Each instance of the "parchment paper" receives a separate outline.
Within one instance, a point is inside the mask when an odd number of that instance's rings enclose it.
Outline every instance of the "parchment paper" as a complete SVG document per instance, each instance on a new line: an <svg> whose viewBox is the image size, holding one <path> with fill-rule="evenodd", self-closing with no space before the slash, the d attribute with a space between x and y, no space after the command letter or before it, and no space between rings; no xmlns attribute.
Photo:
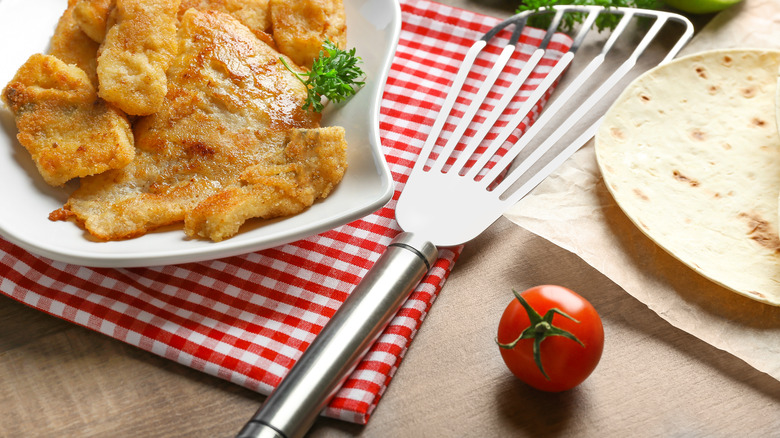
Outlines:
<svg viewBox="0 0 780 438"><path fill-rule="evenodd" d="M596 162L592 139L556 172L505 214L508 219L536 234L576 254L674 326L740 358L752 366L780 380L780 308L753 301L715 284L696 273L667 253L637 229L623 213L605 187ZM717 48L746 47L780 48L780 3L775 0L745 0L739 4L716 15L685 48L681 55Z"/></svg>

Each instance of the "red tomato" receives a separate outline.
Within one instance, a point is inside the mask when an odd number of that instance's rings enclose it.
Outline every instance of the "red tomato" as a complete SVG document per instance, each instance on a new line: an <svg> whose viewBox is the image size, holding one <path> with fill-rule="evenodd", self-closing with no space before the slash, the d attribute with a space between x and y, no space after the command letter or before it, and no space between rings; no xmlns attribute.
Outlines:
<svg viewBox="0 0 780 438"><path fill-rule="evenodd" d="M514 299L506 308L499 322L497 338L503 360L512 373L524 382L537 389L553 392L565 391L582 383L592 372L598 364L603 350L604 334L602 322L594 307L580 295L565 287L553 285L535 286L515 296L520 297L531 307L530 314L519 298ZM538 357L533 351L538 342Z"/></svg>

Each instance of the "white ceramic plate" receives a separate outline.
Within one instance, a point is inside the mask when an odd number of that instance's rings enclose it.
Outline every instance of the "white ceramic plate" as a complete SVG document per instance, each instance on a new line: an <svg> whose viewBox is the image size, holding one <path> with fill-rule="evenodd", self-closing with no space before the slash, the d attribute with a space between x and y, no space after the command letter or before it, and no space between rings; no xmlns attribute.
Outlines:
<svg viewBox="0 0 780 438"><path fill-rule="evenodd" d="M235 237L217 243L186 238L181 227L169 227L132 240L112 242L96 242L88 239L86 233L71 222L52 222L47 218L50 212L62 206L73 187L53 188L44 183L27 152L16 140L17 132L12 114L4 105L0 106L0 229L3 238L33 253L59 261L95 267L137 267L192 262L243 254L283 244L343 225L373 212L389 200L393 192L393 182L381 151L378 129L379 108L385 81L400 33L400 8L396 0L344 0L347 14L349 48L354 46L364 62L363 69L367 75L366 86L345 104L327 108L322 124L344 126L347 134L349 168L342 181L329 196L298 215L271 221L257 221L246 224ZM46 51L56 23L66 6L66 0L0 0L0 87L4 87L31 54Z"/></svg>

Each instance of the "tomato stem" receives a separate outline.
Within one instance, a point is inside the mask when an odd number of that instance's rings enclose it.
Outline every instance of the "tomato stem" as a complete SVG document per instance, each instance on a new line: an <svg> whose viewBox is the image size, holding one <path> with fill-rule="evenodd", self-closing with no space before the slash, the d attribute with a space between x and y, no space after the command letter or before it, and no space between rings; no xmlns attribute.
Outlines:
<svg viewBox="0 0 780 438"><path fill-rule="evenodd" d="M579 321L557 308L549 309L543 317L534 309L530 305L514 288L512 291L516 298L521 304L526 311L530 322L530 326L521 332L517 339L508 343L502 343L495 339L500 348L513 349L521 339L534 339L533 348L534 359L541 372L547 380L550 380L542 364L540 348L541 342L551 336L562 336L578 343L584 347L584 345L576 336L569 332L554 326L552 320L554 315L558 314L579 324Z"/></svg>

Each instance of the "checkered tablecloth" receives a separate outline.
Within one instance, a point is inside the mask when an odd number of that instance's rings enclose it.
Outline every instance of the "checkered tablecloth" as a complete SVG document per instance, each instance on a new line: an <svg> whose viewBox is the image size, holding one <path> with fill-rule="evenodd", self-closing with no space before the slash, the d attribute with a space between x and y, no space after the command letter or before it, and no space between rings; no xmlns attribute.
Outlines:
<svg viewBox="0 0 780 438"><path fill-rule="evenodd" d="M193 368L265 394L271 392L395 236L400 230L394 219L395 202L467 48L500 20L423 0L402 0L402 33L384 94L380 125L383 149L397 185L393 200L370 216L314 237L272 249L221 260L153 268L123 269L99 269L75 266L39 258L0 238L0 292L32 307L99 332ZM439 260L344 385L324 414L355 423L367 422L459 255L461 248L441 248ZM465 87L465 99L456 104L456 116L500 49L498 41L488 48ZM535 29L526 29L512 66L517 71L544 33ZM520 95L521 100L550 66L552 58L546 58ZM508 87L508 80L501 80L487 103L500 97L500 87ZM553 42L563 51L569 40L562 36ZM443 131L453 130L449 123Z"/></svg>

